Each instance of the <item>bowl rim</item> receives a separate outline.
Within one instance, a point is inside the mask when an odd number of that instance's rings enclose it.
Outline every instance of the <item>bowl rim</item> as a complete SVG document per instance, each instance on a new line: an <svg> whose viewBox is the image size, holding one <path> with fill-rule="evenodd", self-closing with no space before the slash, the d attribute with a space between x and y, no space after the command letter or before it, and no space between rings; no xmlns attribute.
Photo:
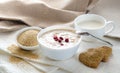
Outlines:
<svg viewBox="0 0 120 73"><path fill-rule="evenodd" d="M40 44L33 46L25 46L19 43L17 39L19 35L25 31L33 29L36 29L40 31L42 30L42 28L35 26L30 26L32 27L27 27L23 28L18 31L15 39L18 46L22 48L23 49L27 50L31 50L36 49L39 45Z"/></svg>
<svg viewBox="0 0 120 73"><path fill-rule="evenodd" d="M53 50L66 50L72 48L73 48L78 45L80 44L81 40L81 35L80 37L77 43L76 43L72 46L64 48L57 49L55 48L51 48L46 46L42 44L41 43L39 40L39 36L41 36L43 34L52 30L59 29L66 29L74 31L77 31L75 29L69 26L65 25L64 26L62 25L55 25L48 27L42 30L40 30L42 31L38 33L37 37L38 43L46 48Z"/></svg>

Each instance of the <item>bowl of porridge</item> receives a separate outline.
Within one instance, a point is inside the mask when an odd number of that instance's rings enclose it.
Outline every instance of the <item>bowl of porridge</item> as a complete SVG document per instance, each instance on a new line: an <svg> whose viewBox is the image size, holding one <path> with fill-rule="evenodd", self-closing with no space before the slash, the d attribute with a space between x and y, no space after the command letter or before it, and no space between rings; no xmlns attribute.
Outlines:
<svg viewBox="0 0 120 73"><path fill-rule="evenodd" d="M39 43L39 45L44 55L52 59L57 60L63 60L67 59L71 57L75 54L79 47L81 39L80 36L75 33L75 29L71 27L67 26L57 25L53 26L51 26L46 28L42 30L40 30L42 31L38 33L37 39Z"/></svg>

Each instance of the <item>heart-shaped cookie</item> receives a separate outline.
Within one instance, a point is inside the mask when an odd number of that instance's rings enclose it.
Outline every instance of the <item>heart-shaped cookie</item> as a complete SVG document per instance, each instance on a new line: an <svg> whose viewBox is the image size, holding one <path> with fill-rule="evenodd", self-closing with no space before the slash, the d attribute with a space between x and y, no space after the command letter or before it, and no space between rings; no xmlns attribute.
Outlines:
<svg viewBox="0 0 120 73"><path fill-rule="evenodd" d="M79 60L84 64L88 66L93 68L97 68L103 58L103 53L95 49L90 49L86 52L84 52L79 55Z"/></svg>
<svg viewBox="0 0 120 73"><path fill-rule="evenodd" d="M109 57L112 53L112 48L105 46L103 46L97 49L97 50L101 51L104 55L103 59L102 60L103 62L107 62L109 58Z"/></svg>

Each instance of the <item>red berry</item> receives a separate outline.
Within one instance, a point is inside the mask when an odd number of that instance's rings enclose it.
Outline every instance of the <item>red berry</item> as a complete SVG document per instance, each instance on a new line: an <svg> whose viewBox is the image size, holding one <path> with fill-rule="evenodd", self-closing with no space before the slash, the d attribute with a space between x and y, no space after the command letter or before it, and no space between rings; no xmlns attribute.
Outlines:
<svg viewBox="0 0 120 73"><path fill-rule="evenodd" d="M67 42L68 44L69 40L68 37L67 39L66 37L65 42Z"/></svg>
<svg viewBox="0 0 120 73"><path fill-rule="evenodd" d="M59 37L59 39L63 40L63 37Z"/></svg>
<svg viewBox="0 0 120 73"><path fill-rule="evenodd" d="M61 43L62 42L59 38L58 42Z"/></svg>
<svg viewBox="0 0 120 73"><path fill-rule="evenodd" d="M53 37L55 41L58 41L58 37L56 36Z"/></svg>
<svg viewBox="0 0 120 73"><path fill-rule="evenodd" d="M62 46L65 45L61 43L60 45Z"/></svg>

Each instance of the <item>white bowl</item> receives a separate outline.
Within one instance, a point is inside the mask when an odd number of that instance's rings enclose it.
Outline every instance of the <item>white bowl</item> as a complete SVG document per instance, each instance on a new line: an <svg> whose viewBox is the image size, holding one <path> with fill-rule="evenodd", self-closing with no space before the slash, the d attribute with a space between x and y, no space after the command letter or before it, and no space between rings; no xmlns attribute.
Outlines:
<svg viewBox="0 0 120 73"><path fill-rule="evenodd" d="M75 32L74 28L68 26L54 25L56 26L51 26L46 28L42 30L40 30L42 31L38 33L37 39L39 43L39 45L44 55L52 59L57 60L63 60L67 59L71 57L76 53L78 49L80 44L81 38L79 38L78 42L74 45L69 47L58 49L54 49L46 46L42 44L40 40L39 39L41 36L42 35L47 32L52 30L59 29L63 29L74 30Z"/></svg>
<svg viewBox="0 0 120 73"><path fill-rule="evenodd" d="M18 31L16 38L16 42L18 46L25 50L32 50L40 48L39 47L39 45L33 46L25 46L21 44L17 41L18 36L22 33L27 30L33 29L40 30L41 32L41 28L39 27L27 27L25 28L24 28ZM36 37L37 37L37 36L36 35Z"/></svg>

